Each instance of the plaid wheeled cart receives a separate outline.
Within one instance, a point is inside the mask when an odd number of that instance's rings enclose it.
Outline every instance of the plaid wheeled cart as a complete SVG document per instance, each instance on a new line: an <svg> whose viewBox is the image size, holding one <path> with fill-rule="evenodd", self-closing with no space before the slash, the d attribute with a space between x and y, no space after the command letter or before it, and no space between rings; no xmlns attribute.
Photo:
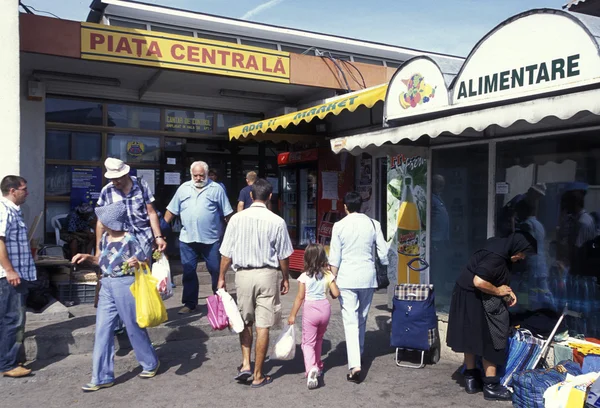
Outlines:
<svg viewBox="0 0 600 408"><path fill-rule="evenodd" d="M435 297L433 284L400 284L396 286L393 302L391 340L391 346L396 348L395 360L398 366L410 368L422 368L425 364L425 353L430 352L432 362L436 363L439 359L440 348L435 303ZM421 353L419 365L402 363L400 356L402 351L416 351ZM415 258L408 263L408 269L419 272L426 270L429 266L423 259ZM413 266L418 263L422 267Z"/></svg>

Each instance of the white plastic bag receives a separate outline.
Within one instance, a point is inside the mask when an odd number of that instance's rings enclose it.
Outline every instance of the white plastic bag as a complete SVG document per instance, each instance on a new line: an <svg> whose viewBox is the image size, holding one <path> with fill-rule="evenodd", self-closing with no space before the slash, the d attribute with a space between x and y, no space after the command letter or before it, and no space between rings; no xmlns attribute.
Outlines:
<svg viewBox="0 0 600 408"><path fill-rule="evenodd" d="M295 358L296 345L295 326L291 325L284 329L273 346L272 352L270 356L271 359L282 360L291 360Z"/></svg>
<svg viewBox="0 0 600 408"><path fill-rule="evenodd" d="M217 294L221 299L223 303L226 315L227 315L231 329L236 333L240 333L245 329L245 325L238 308L231 295L222 288L217 290Z"/></svg>
<svg viewBox="0 0 600 408"><path fill-rule="evenodd" d="M172 282L169 263L163 252L160 257L152 266L152 276L158 280L157 287L159 293L162 299L165 300L173 296Z"/></svg>

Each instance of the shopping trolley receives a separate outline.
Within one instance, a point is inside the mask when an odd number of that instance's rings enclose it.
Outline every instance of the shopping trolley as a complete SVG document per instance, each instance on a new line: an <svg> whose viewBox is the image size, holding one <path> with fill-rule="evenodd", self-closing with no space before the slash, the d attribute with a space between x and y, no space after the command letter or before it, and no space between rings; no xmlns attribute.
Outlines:
<svg viewBox="0 0 600 408"><path fill-rule="evenodd" d="M400 284L396 286L393 302L391 340L391 346L396 348L395 358L397 366L411 368L421 368L425 366L425 353L430 351L432 363L436 363L439 359L440 348L435 303L434 287L429 283L429 279L420 278L420 284ZM410 270L423 274L429 267L428 263L424 260L419 258L414 258L407 263L407 275L410 275ZM401 351L417 351L421 353L419 365L402 363L400 357ZM428 283L423 283L424 279Z"/></svg>

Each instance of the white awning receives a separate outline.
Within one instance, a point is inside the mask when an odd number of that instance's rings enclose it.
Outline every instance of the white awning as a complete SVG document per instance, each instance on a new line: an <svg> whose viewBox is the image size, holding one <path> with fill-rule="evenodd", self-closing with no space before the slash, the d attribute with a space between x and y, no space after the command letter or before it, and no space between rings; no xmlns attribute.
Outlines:
<svg viewBox="0 0 600 408"><path fill-rule="evenodd" d="M563 95L543 98L470 112L451 115L427 121L350 136L335 138L330 141L332 149L335 153L346 151L355 154L370 147L383 145L388 142L394 144L404 140L414 141L423 136L434 138L446 132L456 135L460 135L466 130L471 128L478 132L482 131L491 125L496 125L506 128L520 120L524 120L532 124L536 124L546 117L554 116L562 120L568 119L583 111L587 111L600 116L600 89L590 90Z"/></svg>

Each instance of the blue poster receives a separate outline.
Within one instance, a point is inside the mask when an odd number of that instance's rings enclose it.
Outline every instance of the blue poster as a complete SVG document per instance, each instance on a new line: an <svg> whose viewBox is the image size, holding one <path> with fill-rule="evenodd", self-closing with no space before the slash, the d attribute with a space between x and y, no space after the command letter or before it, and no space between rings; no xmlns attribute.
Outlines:
<svg viewBox="0 0 600 408"><path fill-rule="evenodd" d="M83 203L87 203L93 206L95 206L102 188L102 176L100 167L77 167L73 166L71 174L71 191L70 200L71 208L74 208Z"/></svg>

